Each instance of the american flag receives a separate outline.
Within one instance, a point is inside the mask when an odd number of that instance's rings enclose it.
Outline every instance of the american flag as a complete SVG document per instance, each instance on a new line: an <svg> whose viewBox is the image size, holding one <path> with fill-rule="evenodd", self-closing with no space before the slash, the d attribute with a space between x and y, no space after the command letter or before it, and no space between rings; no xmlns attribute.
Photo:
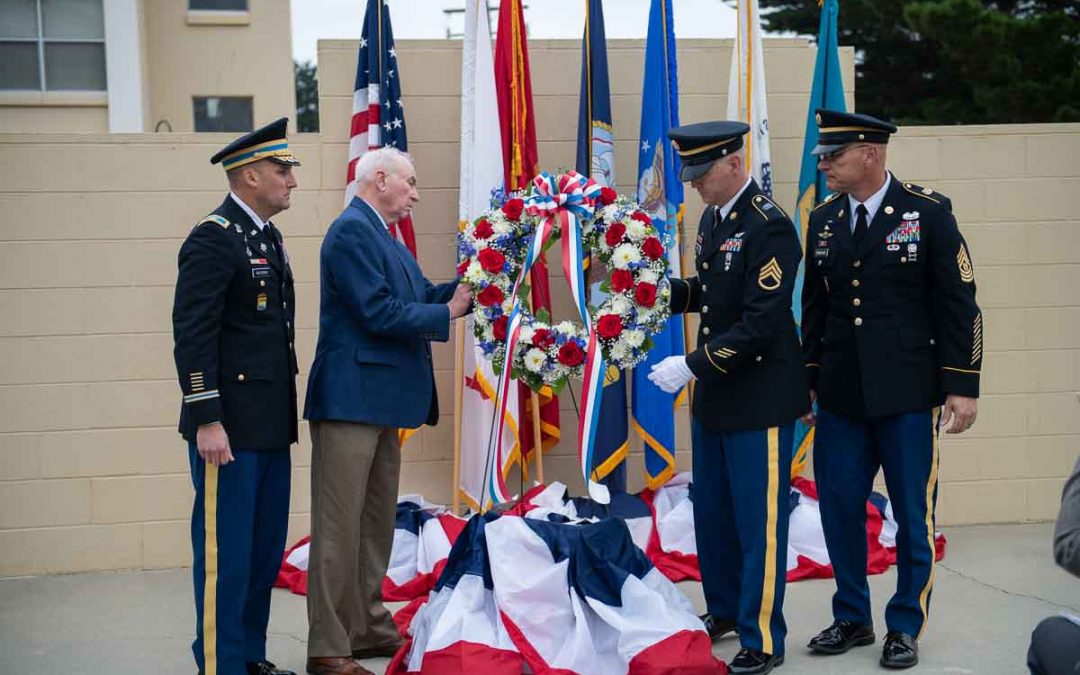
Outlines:
<svg viewBox="0 0 1080 675"><path fill-rule="evenodd" d="M350 134L349 157L347 172L346 205L356 195L357 187L355 172L357 161L368 150L390 146L407 152L407 137L401 93L400 76L392 32L389 9L384 0L368 0L358 56ZM389 224L391 232L416 256L416 244L411 217L397 223Z"/></svg>

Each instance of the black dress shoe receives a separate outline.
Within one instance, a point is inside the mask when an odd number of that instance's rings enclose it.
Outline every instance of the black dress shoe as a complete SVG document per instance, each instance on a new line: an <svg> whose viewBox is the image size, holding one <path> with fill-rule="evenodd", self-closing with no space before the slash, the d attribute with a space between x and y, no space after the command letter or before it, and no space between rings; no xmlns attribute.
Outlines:
<svg viewBox="0 0 1080 675"><path fill-rule="evenodd" d="M784 663L784 656L768 654L755 649L742 648L729 665L729 672L735 675L763 675L770 672Z"/></svg>
<svg viewBox="0 0 1080 675"><path fill-rule="evenodd" d="M871 625L858 624L853 622L838 620L809 641L808 647L816 653L833 655L845 653L853 647L873 644L876 638Z"/></svg>
<svg viewBox="0 0 1080 675"><path fill-rule="evenodd" d="M730 633L737 634L737 622L733 619L719 618L707 613L700 616L701 621L703 622L710 639L714 641Z"/></svg>
<svg viewBox="0 0 1080 675"><path fill-rule="evenodd" d="M915 666L918 662L918 648L916 638L904 633L891 631L886 634L880 663L884 668L903 669Z"/></svg>
<svg viewBox="0 0 1080 675"><path fill-rule="evenodd" d="M246 667L248 675L297 675L292 671L277 668L273 663L266 660L256 662L247 662Z"/></svg>

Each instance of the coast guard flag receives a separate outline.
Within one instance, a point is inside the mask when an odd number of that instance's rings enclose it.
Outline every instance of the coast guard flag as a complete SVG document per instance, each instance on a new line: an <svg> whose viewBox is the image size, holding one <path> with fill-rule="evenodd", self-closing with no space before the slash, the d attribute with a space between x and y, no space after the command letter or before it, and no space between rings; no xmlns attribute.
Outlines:
<svg viewBox="0 0 1080 675"><path fill-rule="evenodd" d="M672 276L681 276L680 233L683 211L683 186L678 177L678 165L667 132L679 125L676 50L670 0L652 0L646 42L640 130L637 200L650 216L667 248ZM644 361L633 370L632 408L634 428L644 441L646 483L651 488L659 488L675 473L675 408L678 398L659 389L647 377L651 367L668 356L685 354L683 319L679 315L670 319L665 330L653 337L654 346Z"/></svg>
<svg viewBox="0 0 1080 675"><path fill-rule="evenodd" d="M578 126L576 171L604 186L615 187L614 147L604 24L601 0L587 0L585 28L582 44L582 71ZM624 373L610 365L605 374L593 466L593 479L605 485L613 492L626 492L626 458L628 447L627 393ZM590 289L590 304L597 306L606 298L595 283Z"/></svg>
<svg viewBox="0 0 1080 675"><path fill-rule="evenodd" d="M817 53L807 117L794 221L800 237L800 241L804 242L809 221L809 213L825 198L826 184L824 174L817 170L817 157L810 153L818 142L818 129L814 114L817 108L845 111L846 107L838 55L838 0L824 0L817 44ZM792 472L796 475L806 464L809 450L813 443L814 430L797 419L795 430ZM793 294L793 310L796 323L801 327L801 300L803 285L803 264L800 265Z"/></svg>
<svg viewBox="0 0 1080 675"><path fill-rule="evenodd" d="M749 138L744 150L746 167L767 196L772 196L772 181L765 79L759 9L757 0L739 0L737 4L738 28L733 50L729 82L727 119L744 121L750 126Z"/></svg>
<svg viewBox="0 0 1080 675"><path fill-rule="evenodd" d="M477 218L488 209L492 190L503 186L503 169L501 138L494 131L499 125L491 41L486 0L467 0L462 59L461 129L459 218L463 223ZM500 457L495 466L506 467L519 454L518 433L518 387L507 388L508 403L505 423L507 431L501 448L491 448L497 379L490 360L485 357L476 343L471 315L464 329L464 385L462 401L461 457L459 491L465 502L475 511L482 510L485 471L489 452L498 452Z"/></svg>
<svg viewBox="0 0 1080 675"><path fill-rule="evenodd" d="M356 194L357 188L355 169L357 161L368 150L390 145L407 152L407 138L401 94L400 77L392 33L389 9L382 0L368 0L360 43L354 91L353 112L351 123L345 201L346 206ZM388 224L391 233L405 245L416 258L417 251L411 216L401 221Z"/></svg>

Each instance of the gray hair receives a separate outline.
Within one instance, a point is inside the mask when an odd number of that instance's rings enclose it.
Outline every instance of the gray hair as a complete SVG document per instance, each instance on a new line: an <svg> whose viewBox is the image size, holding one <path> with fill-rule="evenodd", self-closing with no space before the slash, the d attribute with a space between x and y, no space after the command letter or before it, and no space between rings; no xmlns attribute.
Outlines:
<svg viewBox="0 0 1080 675"><path fill-rule="evenodd" d="M382 170L388 172L404 163L411 167L413 166L413 160L409 154L393 147L386 146L366 152L359 159L355 168L355 174L358 185L372 182L377 171Z"/></svg>

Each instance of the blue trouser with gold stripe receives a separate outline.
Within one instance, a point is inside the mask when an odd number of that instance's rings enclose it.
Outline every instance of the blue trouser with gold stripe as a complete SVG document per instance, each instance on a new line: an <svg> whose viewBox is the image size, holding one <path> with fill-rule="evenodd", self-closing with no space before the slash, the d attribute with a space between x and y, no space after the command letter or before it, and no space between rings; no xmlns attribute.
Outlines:
<svg viewBox="0 0 1080 675"><path fill-rule="evenodd" d="M825 539L835 575L837 590L833 598L834 619L872 625L870 595L866 577L867 557L866 503L879 467L883 469L891 506L897 522L897 588L885 611L887 630L919 636L925 625L933 582L934 542L934 507L936 503L938 466L936 426L938 411L924 411L864 419L847 417L821 409L818 414L814 453L814 472Z"/></svg>
<svg viewBox="0 0 1080 675"><path fill-rule="evenodd" d="M281 564L287 533L291 471L290 454L287 447L277 450L254 450L232 449L235 460L221 467L208 464L200 457L194 443L189 443L189 457L195 494L191 524L194 590L196 613L196 637L191 648L199 671L205 675L246 675L246 662L265 660L266 631L269 619L271 590Z"/></svg>
<svg viewBox="0 0 1080 675"><path fill-rule="evenodd" d="M741 646L777 655L783 655L786 625L783 615L790 502L790 476L794 423L762 430L738 431L711 431L694 419L692 423L693 463L693 500L697 548L707 611L718 618L737 619Z"/></svg>

